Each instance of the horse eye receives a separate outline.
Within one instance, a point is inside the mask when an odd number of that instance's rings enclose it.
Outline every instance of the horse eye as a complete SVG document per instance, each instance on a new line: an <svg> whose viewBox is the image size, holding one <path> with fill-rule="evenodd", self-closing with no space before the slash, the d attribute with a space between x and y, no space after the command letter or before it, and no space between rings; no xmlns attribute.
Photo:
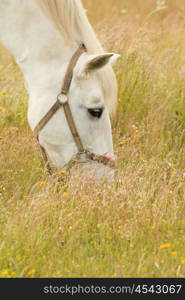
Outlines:
<svg viewBox="0 0 185 300"><path fill-rule="evenodd" d="M89 108L88 111L91 116L98 118L100 118L103 112L103 108Z"/></svg>

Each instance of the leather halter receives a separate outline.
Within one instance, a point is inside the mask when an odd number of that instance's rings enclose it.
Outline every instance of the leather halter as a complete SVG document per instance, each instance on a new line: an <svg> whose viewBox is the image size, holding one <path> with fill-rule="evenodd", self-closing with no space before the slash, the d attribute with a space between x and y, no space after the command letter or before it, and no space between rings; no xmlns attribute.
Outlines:
<svg viewBox="0 0 185 300"><path fill-rule="evenodd" d="M44 116L37 125L34 130L34 134L36 137L41 150L42 155L48 171L51 175L53 173L45 150L39 142L39 134L40 132L52 117L59 109L59 108L63 107L66 119L73 137L78 150L78 152L67 164L67 169L71 168L76 162L86 162L90 160L102 163L111 167L115 167L115 162L109 156L103 155L97 155L93 153L88 150L84 149L81 139L75 124L71 111L68 101L68 94L70 87L73 75L73 71L76 64L78 60L82 53L86 52L86 48L84 44L80 44L79 48L75 52L71 59L66 72L64 79L63 85L60 93L57 97L57 101L55 103L50 109ZM85 160L83 159L85 155Z"/></svg>

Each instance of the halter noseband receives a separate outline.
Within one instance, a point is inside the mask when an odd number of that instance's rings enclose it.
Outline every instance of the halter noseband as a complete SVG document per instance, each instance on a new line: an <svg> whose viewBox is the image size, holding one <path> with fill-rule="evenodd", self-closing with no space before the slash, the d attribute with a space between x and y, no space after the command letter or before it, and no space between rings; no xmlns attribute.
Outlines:
<svg viewBox="0 0 185 300"><path fill-rule="evenodd" d="M84 149L82 142L74 121L68 101L68 94L72 80L74 67L75 67L78 60L82 53L86 52L86 48L84 44L80 44L79 48L75 52L71 59L66 72L64 79L63 85L60 93L57 97L57 101L55 103L50 109L44 116L37 125L34 130L34 134L36 137L41 150L42 155L47 167L48 172L52 175L52 169L49 163L48 157L45 150L39 142L39 133L58 110L59 108L63 107L66 119L73 137L78 150L78 152L67 164L68 169L72 167L76 163L82 162L86 162L90 160L98 162L111 167L115 167L115 162L109 156L103 155L98 155L93 153L88 150ZM85 158L81 159L83 155Z"/></svg>

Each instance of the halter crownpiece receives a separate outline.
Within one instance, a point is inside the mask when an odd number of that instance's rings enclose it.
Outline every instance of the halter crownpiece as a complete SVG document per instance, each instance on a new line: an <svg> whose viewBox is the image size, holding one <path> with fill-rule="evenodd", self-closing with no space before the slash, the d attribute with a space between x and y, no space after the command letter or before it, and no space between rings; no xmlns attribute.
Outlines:
<svg viewBox="0 0 185 300"><path fill-rule="evenodd" d="M34 130L34 135L35 135L41 150L42 155L49 173L52 174L52 169L49 162L47 154L44 148L39 142L39 134L40 132L52 117L58 110L59 108L63 107L66 119L78 150L78 153L69 161L68 165L68 169L72 167L75 163L84 162L84 158L82 161L80 158L85 155L85 161L93 161L98 162L111 167L115 167L115 163L113 159L106 155L99 155L92 153L88 150L84 148L79 134L74 121L68 101L68 94L73 76L73 71L79 58L81 54L87 51L84 44L80 44L78 48L73 55L68 66L67 70L65 74L63 85L60 93L57 97L57 100L47 113L44 116L37 125Z"/></svg>

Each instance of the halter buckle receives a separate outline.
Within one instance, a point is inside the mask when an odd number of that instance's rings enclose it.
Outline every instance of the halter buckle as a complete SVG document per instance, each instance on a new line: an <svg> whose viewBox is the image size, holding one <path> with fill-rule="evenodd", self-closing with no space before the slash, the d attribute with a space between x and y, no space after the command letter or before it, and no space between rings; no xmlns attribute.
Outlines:
<svg viewBox="0 0 185 300"><path fill-rule="evenodd" d="M68 98L66 94L60 94L57 96L57 100L62 104L65 104L68 100Z"/></svg>

